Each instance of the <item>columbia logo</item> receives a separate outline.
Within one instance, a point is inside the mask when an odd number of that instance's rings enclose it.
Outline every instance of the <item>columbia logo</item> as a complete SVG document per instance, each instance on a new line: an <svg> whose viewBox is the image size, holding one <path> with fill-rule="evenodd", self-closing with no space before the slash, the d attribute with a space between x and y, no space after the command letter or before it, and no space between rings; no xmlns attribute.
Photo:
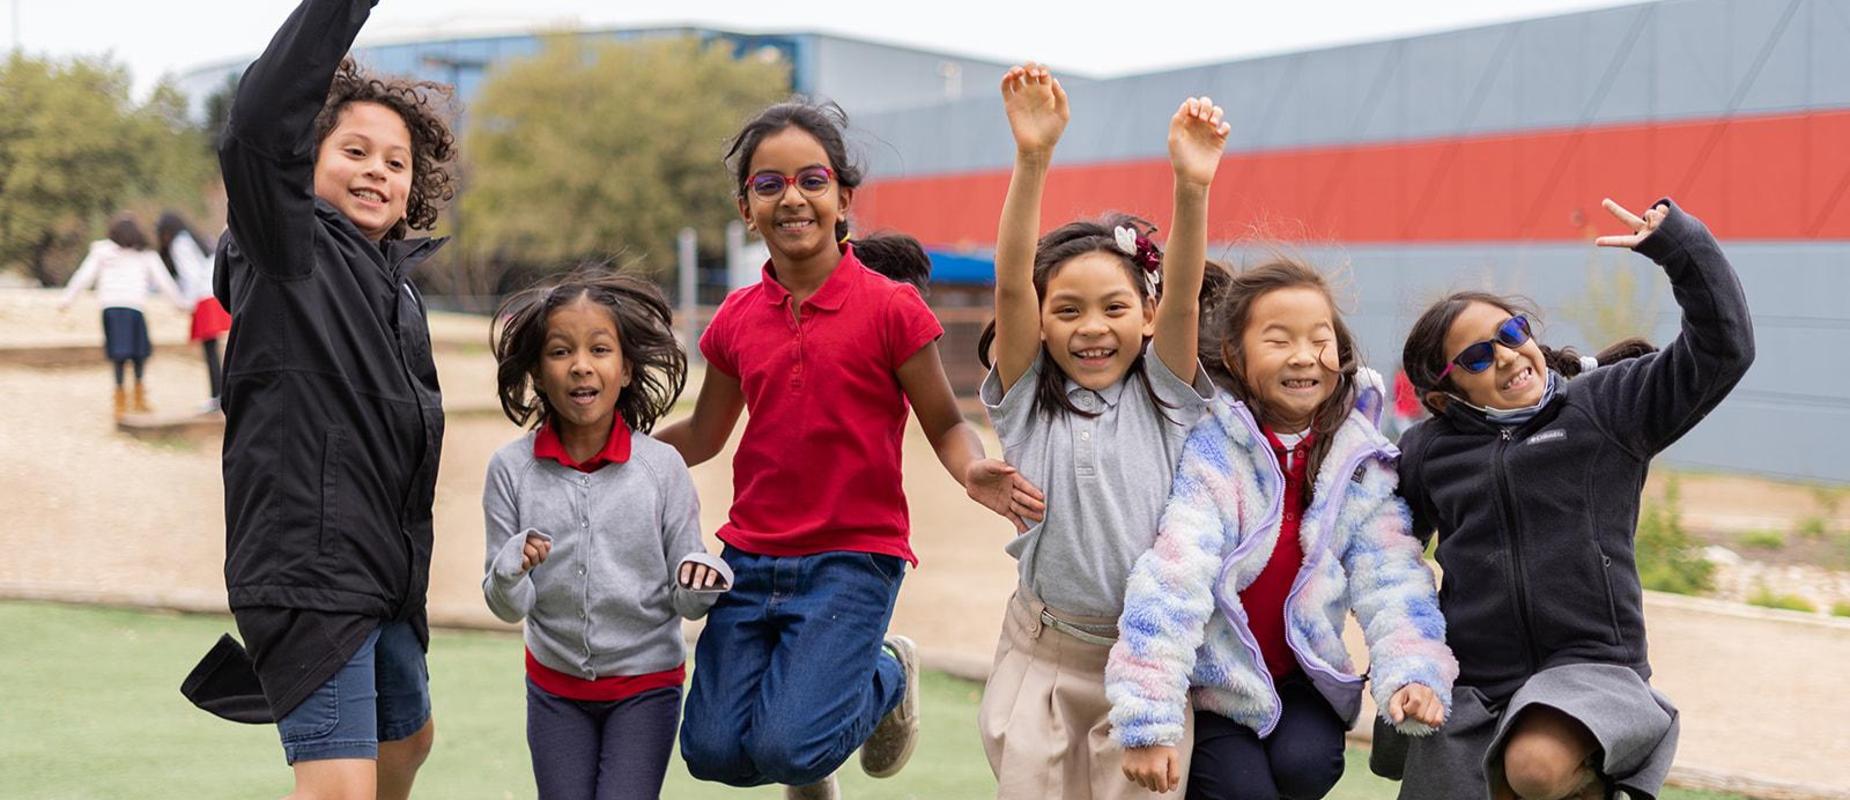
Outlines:
<svg viewBox="0 0 1850 800"><path fill-rule="evenodd" d="M1566 431L1562 430L1553 430L1540 433L1528 439L1525 444L1532 445L1565 439L1567 435Z"/></svg>

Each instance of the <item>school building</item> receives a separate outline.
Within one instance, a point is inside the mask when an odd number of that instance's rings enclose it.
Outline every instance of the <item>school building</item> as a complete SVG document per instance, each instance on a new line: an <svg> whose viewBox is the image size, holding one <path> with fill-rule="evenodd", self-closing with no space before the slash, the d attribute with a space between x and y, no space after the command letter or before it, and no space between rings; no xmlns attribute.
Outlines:
<svg viewBox="0 0 1850 800"><path fill-rule="evenodd" d="M1664 0L1441 33L1110 78L1060 73L1076 111L1057 154L1043 216L1047 225L1118 209L1167 223L1171 186L1165 147L1166 122L1184 96L1208 94L1227 109L1233 130L1211 199L1211 252L1235 264L1281 248L1337 273L1347 316L1371 365L1391 376L1412 318L1448 289L1483 288L1528 296L1543 310L1543 340L1591 351L1624 333L1644 333L1661 345L1675 336L1679 313L1661 271L1638 255L1592 247L1596 233L1618 231L1598 205L1608 195L1637 210L1667 194L1716 232L1739 271L1755 315L1759 360L1730 398L1663 458L1678 466L1850 482L1850 170L1850 4L1837 0ZM730 43L741 57L777 58L791 65L792 90L834 99L848 111L871 176L855 201L858 230L897 229L915 235L937 254L932 302L947 320L946 363L974 365L974 327L987 316L988 257L1014 151L995 89L1006 64L815 33L742 33L699 28L592 30L577 35L625 39L683 35ZM374 67L455 83L466 103L492 62L534 53L542 39L520 34L368 44L356 53ZM196 98L223 85L243 64L205 67L181 78Z"/></svg>

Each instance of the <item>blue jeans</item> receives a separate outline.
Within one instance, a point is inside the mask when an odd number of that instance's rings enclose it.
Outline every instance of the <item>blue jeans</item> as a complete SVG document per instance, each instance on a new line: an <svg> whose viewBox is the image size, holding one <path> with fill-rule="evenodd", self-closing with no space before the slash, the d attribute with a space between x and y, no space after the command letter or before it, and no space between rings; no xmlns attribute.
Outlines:
<svg viewBox="0 0 1850 800"><path fill-rule="evenodd" d="M867 738L881 718L902 701L905 677L897 661L882 654L882 645L906 564L901 558L857 552L830 552L798 557L775 557L752 554L727 546L722 555L734 571L734 583L710 611L698 644L680 738L680 750L693 777L740 787L768 784L806 785L831 775Z"/></svg>
<svg viewBox="0 0 1850 800"><path fill-rule="evenodd" d="M402 740L420 731L431 716L426 657L409 622L382 622L343 667L277 723L287 762L356 758L377 759L378 743Z"/></svg>

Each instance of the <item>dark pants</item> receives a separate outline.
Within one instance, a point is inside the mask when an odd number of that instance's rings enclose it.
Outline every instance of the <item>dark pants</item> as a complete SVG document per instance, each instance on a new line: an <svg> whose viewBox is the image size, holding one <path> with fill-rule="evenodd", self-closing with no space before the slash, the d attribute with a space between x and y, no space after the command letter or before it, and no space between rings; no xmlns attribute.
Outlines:
<svg viewBox="0 0 1850 800"><path fill-rule="evenodd" d="M600 702L568 700L551 694L527 682L528 709L527 735L540 800L652 800L659 797L674 742L682 691L677 687L658 688L620 701Z"/></svg>
<svg viewBox="0 0 1850 800"><path fill-rule="evenodd" d="M207 366L210 392L210 397L216 401L221 395L223 378L220 352L220 343L217 338L205 339L202 344L204 360Z"/></svg>
<svg viewBox="0 0 1850 800"><path fill-rule="evenodd" d="M1278 686L1283 706L1282 716L1270 736L1262 740L1253 729L1208 711L1196 711L1193 759L1188 781L1187 800L1315 800L1323 797L1337 784L1344 770L1344 722L1310 683L1299 674L1280 680Z"/></svg>
<svg viewBox="0 0 1850 800"><path fill-rule="evenodd" d="M680 741L682 754L693 777L741 787L767 784L806 785L830 776L868 737L879 720L903 699L905 676L896 660L882 655L882 645L906 563L897 557L853 552L831 552L799 557L759 556L728 546L722 554L734 571L735 582L710 611L698 645Z"/></svg>

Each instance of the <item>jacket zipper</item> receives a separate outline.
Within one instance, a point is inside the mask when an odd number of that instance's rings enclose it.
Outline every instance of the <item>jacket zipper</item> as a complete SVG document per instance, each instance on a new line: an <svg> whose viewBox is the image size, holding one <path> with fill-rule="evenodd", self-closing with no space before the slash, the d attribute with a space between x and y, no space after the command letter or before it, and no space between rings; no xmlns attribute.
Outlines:
<svg viewBox="0 0 1850 800"><path fill-rule="evenodd" d="M1505 458L1506 449L1512 440L1512 431L1506 427L1499 431L1499 439L1493 461L1495 481L1498 488L1510 550L1512 581L1516 597L1516 617L1518 632L1529 673L1533 674L1538 670L1531 634L1531 622L1522 556L1522 535L1514 509L1514 498L1509 488Z"/></svg>

